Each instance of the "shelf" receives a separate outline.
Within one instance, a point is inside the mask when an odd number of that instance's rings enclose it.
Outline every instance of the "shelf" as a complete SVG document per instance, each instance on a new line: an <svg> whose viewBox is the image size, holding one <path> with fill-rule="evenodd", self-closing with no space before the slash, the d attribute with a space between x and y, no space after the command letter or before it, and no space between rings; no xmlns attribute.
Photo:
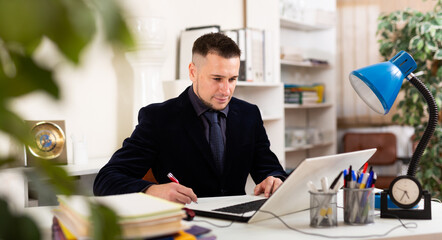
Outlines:
<svg viewBox="0 0 442 240"><path fill-rule="evenodd" d="M267 116L262 116L262 120L265 121L269 121L278 120L282 119L282 116L278 115L265 115Z"/></svg>
<svg viewBox="0 0 442 240"><path fill-rule="evenodd" d="M67 171L70 176L78 176L91 174L95 174L110 160L110 156L106 158L89 159L88 163L79 165L71 164L66 165L62 167Z"/></svg>
<svg viewBox="0 0 442 240"><path fill-rule="evenodd" d="M277 83L273 82L251 82L241 81L237 81L236 87L237 86L255 87L277 87L281 86L282 83L278 82Z"/></svg>
<svg viewBox="0 0 442 240"><path fill-rule="evenodd" d="M306 150L316 148L328 146L334 144L331 142L327 142L325 143L317 144L311 145L313 144L309 144L301 147L285 147L285 152L293 152Z"/></svg>
<svg viewBox="0 0 442 240"><path fill-rule="evenodd" d="M286 28L297 30L306 31L312 31L325 30L333 28L333 26L327 25L320 25L310 24L281 17L280 20L280 26Z"/></svg>
<svg viewBox="0 0 442 240"><path fill-rule="evenodd" d="M328 64L314 64L310 62L303 62L287 60L281 59L280 61L281 65L290 66L299 67L316 68L328 68L331 66Z"/></svg>
<svg viewBox="0 0 442 240"><path fill-rule="evenodd" d="M284 104L284 108L287 109L307 109L324 108L328 108L334 106L330 103L323 103L305 104L286 104L288 103Z"/></svg>

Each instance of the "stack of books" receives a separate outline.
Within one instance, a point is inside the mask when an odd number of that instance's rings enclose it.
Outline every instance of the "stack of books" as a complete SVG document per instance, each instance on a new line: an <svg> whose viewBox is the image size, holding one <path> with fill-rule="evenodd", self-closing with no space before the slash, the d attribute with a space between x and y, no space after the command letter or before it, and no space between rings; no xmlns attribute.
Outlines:
<svg viewBox="0 0 442 240"><path fill-rule="evenodd" d="M324 90L325 86L322 84L306 85L288 84L284 84L284 95L285 103L292 104L311 104L324 102Z"/></svg>
<svg viewBox="0 0 442 240"><path fill-rule="evenodd" d="M98 197L91 197L76 195L70 197L62 195L57 196L60 206L53 211L55 217L62 229L65 229L64 233L70 233L77 239L86 238L90 238L93 232L91 220L91 213L89 203L92 202L107 206L115 212L119 219L118 223L121 228L123 239L142 238L148 238L166 235L176 233L185 228L182 222L182 218L186 215L182 209L183 205L175 203L142 193L127 194Z"/></svg>

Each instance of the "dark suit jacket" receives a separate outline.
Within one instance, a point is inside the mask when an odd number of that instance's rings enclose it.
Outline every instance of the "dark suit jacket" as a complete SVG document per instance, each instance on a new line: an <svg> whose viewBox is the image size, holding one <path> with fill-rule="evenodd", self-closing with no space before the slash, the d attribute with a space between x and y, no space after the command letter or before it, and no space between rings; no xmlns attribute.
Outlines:
<svg viewBox="0 0 442 240"><path fill-rule="evenodd" d="M99 172L94 183L94 195L106 195L127 193L140 191L152 183L141 179L151 167L156 180L160 183L166 183L170 182L167 176L169 172L173 173L182 185L191 188L198 197L233 195L245 194L245 185L249 172L256 184L270 176L280 176L285 177L286 175L277 158L269 148L270 144L264 128L263 123L258 107L233 97L229 104L229 111L226 123L226 137L225 168L223 176L217 174L208 143L204 135L204 129L202 121L198 117L191 103L186 89L180 96L158 104L152 104L143 108L139 112L139 123L129 138L125 139L122 148L115 153L107 164Z"/></svg>

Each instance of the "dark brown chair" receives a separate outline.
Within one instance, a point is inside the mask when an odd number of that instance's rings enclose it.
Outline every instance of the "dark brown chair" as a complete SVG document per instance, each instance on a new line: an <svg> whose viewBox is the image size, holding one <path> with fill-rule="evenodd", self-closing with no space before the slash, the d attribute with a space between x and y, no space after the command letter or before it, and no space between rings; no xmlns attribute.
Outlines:
<svg viewBox="0 0 442 240"><path fill-rule="evenodd" d="M388 188L391 182L401 171L400 162L397 161L396 136L391 133L346 133L344 136L344 151L348 152L373 148L377 148L376 153L368 160L369 166L373 166L373 170L376 172L378 177L376 182L375 187L381 189Z"/></svg>
<svg viewBox="0 0 442 240"><path fill-rule="evenodd" d="M151 170L150 168L143 178L143 180L149 181L151 182L158 183L154 176L152 172L152 168Z"/></svg>

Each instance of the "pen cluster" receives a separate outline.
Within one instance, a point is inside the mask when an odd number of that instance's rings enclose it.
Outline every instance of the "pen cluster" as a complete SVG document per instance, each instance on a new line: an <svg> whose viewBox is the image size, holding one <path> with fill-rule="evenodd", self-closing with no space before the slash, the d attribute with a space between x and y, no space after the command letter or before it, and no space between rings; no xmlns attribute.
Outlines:
<svg viewBox="0 0 442 240"><path fill-rule="evenodd" d="M363 169L357 173L353 170L351 166L343 171L344 177L344 219L345 223L350 224L363 224L372 223L374 220L374 197L373 190L377 177L373 171L371 166L367 172L368 165L366 162Z"/></svg>
<svg viewBox="0 0 442 240"><path fill-rule="evenodd" d="M360 189L369 188L373 188L377 179L377 175L372 169L372 167L370 167L368 172L367 173L368 163L365 163L364 167L363 167L362 171L358 171L357 173L353 170L351 164L348 169L344 169L343 171L344 179L344 187L347 188L353 188Z"/></svg>
<svg viewBox="0 0 442 240"><path fill-rule="evenodd" d="M336 193L340 188L342 184L341 178L342 174L342 170L329 187L328 183L328 179L324 176L321 180L321 185L322 189L318 190L311 180L307 184L310 191L311 197L311 203L310 201L311 209L311 223L310 225L315 227L320 226L337 226L336 201Z"/></svg>

